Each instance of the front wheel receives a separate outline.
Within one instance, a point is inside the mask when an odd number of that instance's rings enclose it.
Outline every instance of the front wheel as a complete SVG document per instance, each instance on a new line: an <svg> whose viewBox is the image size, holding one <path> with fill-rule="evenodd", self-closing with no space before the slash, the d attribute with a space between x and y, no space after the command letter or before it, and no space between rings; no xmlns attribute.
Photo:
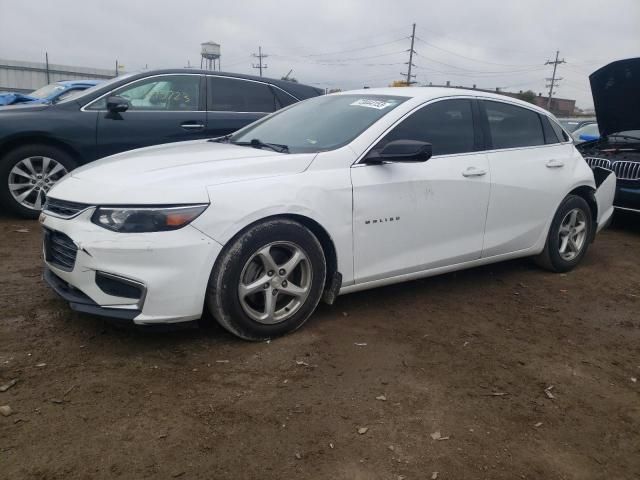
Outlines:
<svg viewBox="0 0 640 480"><path fill-rule="evenodd" d="M536 263L545 269L556 272L566 272L573 269L581 260L586 253L591 239L594 226L590 207L583 198L575 195L568 195L558 209L551 224L543 252L535 258Z"/></svg>
<svg viewBox="0 0 640 480"><path fill-rule="evenodd" d="M16 148L3 157L0 161L0 202L10 211L24 218L37 218L46 199L46 195L53 185L74 168L76 164L70 155L58 148L46 145L29 145Z"/></svg>
<svg viewBox="0 0 640 480"><path fill-rule="evenodd" d="M311 231L299 223L286 219L273 219L254 225L231 241L220 255L211 275L207 292L207 306L220 325L237 336L247 340L263 340L286 334L302 326L318 305L325 284L326 264L321 244Z"/></svg>

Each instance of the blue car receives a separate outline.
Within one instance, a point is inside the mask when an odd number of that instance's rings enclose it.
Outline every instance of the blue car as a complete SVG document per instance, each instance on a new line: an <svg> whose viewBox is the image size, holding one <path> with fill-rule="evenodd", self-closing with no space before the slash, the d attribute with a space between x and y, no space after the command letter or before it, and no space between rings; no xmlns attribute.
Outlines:
<svg viewBox="0 0 640 480"><path fill-rule="evenodd" d="M55 103L96 85L102 82L101 80L72 80L68 81L60 81L47 85L27 94L15 92L0 92L0 106L29 103L30 104L44 104Z"/></svg>

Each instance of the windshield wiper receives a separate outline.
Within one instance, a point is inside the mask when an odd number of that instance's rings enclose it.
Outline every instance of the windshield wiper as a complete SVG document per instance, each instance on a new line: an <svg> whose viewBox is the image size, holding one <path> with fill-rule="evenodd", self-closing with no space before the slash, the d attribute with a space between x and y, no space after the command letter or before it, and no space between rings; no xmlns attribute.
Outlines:
<svg viewBox="0 0 640 480"><path fill-rule="evenodd" d="M229 140L233 134L228 134L223 136L209 139L208 141L213 142L221 143L225 143L229 141Z"/></svg>
<svg viewBox="0 0 640 480"><path fill-rule="evenodd" d="M263 142L258 139L253 139L249 142L232 142L233 144L243 146L250 146L254 148L262 149L263 148L267 148L279 153L289 153L289 148L287 145L281 144Z"/></svg>
<svg viewBox="0 0 640 480"><path fill-rule="evenodd" d="M607 138L614 137L622 138L632 140L640 141L640 137L633 136L622 134L610 134L612 135L608 135Z"/></svg>

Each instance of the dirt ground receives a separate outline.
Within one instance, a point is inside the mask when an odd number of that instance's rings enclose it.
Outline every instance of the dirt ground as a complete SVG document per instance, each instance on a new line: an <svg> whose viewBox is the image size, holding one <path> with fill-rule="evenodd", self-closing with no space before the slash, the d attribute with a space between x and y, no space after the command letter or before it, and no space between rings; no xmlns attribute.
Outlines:
<svg viewBox="0 0 640 480"><path fill-rule="evenodd" d="M334 307L323 306L298 333L267 343L245 343L216 328L163 333L117 328L97 318L71 312L41 281L40 232L37 223L2 217L0 223L0 386L16 378L18 383L0 394L0 405L9 405L14 413L0 417L0 479L178 478L187 479L581 479L640 479L640 218L619 216L612 228L599 236L582 265L567 275L544 273L525 259L340 297Z"/></svg>

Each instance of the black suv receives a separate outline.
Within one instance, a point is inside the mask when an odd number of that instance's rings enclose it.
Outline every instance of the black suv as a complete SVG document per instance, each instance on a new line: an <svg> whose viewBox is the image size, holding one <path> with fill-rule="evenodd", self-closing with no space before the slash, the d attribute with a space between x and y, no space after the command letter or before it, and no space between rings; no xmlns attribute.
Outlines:
<svg viewBox="0 0 640 480"><path fill-rule="evenodd" d="M228 134L272 112L299 101L323 94L322 90L293 82L237 74L187 69L172 69L124 75L103 83L67 100L51 105L21 105L3 108L0 112L0 202L8 209L26 218L36 218L52 185L75 167L115 153L157 144L221 136Z"/></svg>

